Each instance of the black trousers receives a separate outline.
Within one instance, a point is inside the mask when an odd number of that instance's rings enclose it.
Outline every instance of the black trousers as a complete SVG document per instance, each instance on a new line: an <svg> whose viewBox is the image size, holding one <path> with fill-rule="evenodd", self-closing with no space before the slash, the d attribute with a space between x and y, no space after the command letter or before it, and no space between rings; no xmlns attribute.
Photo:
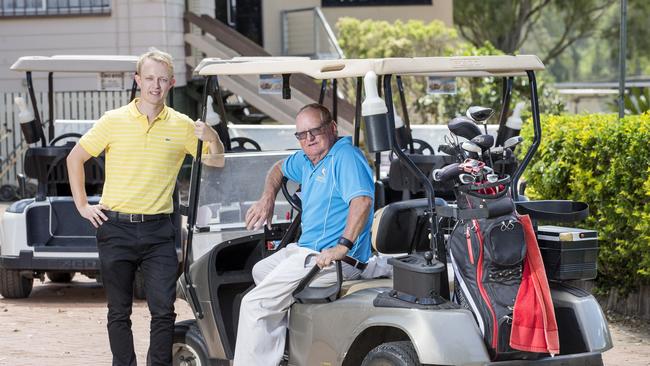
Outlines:
<svg viewBox="0 0 650 366"><path fill-rule="evenodd" d="M113 356L113 366L135 366L136 362L130 316L132 312L133 290L135 271L140 267L144 278L146 298L151 315L149 358L152 366L172 366L172 347L175 317L174 307L178 261L174 243L174 228L169 217L158 220L140 223L119 222L110 220L105 222L97 231L97 237L101 275L108 303L108 321L107 325L110 345Z"/></svg>

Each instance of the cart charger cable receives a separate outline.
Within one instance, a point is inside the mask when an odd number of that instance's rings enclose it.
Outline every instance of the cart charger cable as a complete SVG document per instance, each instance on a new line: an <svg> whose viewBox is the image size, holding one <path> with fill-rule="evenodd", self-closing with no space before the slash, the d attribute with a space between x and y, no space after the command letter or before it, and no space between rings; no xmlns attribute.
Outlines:
<svg viewBox="0 0 650 366"><path fill-rule="evenodd" d="M374 152L387 151L391 149L390 130L387 115L388 110L386 104L383 99L379 97L377 87L377 76L375 72L369 70L364 77L365 98L362 103L362 115L364 119L365 125L366 143L370 152Z"/></svg>

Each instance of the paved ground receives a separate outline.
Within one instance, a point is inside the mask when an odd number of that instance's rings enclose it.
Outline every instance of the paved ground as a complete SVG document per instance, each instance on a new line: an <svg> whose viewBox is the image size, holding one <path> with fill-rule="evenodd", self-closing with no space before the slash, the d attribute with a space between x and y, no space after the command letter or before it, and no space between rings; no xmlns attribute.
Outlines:
<svg viewBox="0 0 650 366"><path fill-rule="evenodd" d="M111 365L111 360L106 331L106 308L103 289L93 281L78 274L72 283L67 285L36 281L32 294L28 299L14 300L5 299L0 296L0 365L25 366L66 366ZM619 318L609 324L615 347L604 355L606 366L650 366L650 325L645 322ZM133 329L139 365L144 365L148 341L149 316L145 301L135 301L133 312ZM191 311L185 302L177 300L176 307L179 320L192 318ZM0 203L0 215L7 206Z"/></svg>

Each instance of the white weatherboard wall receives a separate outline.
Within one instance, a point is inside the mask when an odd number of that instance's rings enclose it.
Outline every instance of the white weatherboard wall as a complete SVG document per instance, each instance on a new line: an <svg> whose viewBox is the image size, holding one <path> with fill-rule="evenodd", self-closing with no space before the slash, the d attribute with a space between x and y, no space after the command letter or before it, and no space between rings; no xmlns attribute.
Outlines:
<svg viewBox="0 0 650 366"><path fill-rule="evenodd" d="M124 55L139 55L152 46L170 53L174 57L177 85L181 86L186 84L185 75L183 29L182 17L185 5L183 0L112 0L110 15L67 17L46 16L34 17L0 18L0 91L26 91L23 73L11 71L9 67L20 57L37 55L46 56L67 54ZM57 75L55 77L55 89L59 91L68 90L92 90L98 87L97 76L89 74L79 75ZM47 73L35 73L36 88L43 91L46 86Z"/></svg>

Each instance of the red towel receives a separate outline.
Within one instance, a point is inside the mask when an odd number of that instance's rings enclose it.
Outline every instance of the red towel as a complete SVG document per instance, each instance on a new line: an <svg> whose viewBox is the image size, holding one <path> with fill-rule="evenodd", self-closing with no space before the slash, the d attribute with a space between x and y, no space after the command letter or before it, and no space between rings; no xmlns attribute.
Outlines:
<svg viewBox="0 0 650 366"><path fill-rule="evenodd" d="M546 353L554 355L559 353L559 337L552 299L543 263L534 231L529 215L519 216L524 229L527 253L523 268L522 282L515 301L513 315L513 321L510 340L510 346L514 349L531 352Z"/></svg>

